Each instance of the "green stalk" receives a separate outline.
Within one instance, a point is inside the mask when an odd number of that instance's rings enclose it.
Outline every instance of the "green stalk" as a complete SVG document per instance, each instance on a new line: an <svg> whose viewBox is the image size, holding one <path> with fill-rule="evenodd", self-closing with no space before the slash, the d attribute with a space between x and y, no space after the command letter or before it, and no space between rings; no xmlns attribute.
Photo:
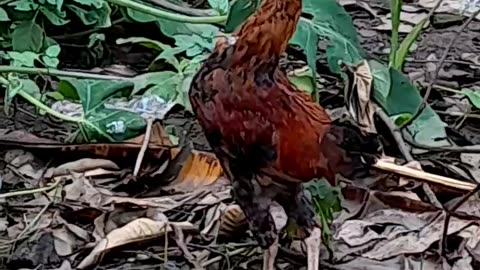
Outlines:
<svg viewBox="0 0 480 270"><path fill-rule="evenodd" d="M227 20L227 16L220 16L198 17L193 17L169 12L140 3L129 0L106 0L110 3L125 7L157 17L175 21L187 23L207 24L210 23L223 23Z"/></svg>
<svg viewBox="0 0 480 270"><path fill-rule="evenodd" d="M400 17L402 4L402 0L392 0L391 5L391 14L392 18L391 19L392 26L391 47L389 61L389 66L396 66L396 54L399 44L399 35Z"/></svg>
<svg viewBox="0 0 480 270"><path fill-rule="evenodd" d="M86 79L111 80L131 80L131 78L127 78L123 77L97 74L81 72L64 71L55 69L47 68L18 67L4 65L0 65L0 73L16 73L34 75L43 75L64 77L68 77Z"/></svg>

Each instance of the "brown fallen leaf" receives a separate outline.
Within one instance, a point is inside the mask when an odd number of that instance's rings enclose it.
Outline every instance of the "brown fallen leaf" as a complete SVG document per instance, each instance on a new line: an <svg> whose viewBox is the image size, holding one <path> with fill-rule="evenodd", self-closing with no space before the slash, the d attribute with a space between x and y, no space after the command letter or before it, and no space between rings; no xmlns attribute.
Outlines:
<svg viewBox="0 0 480 270"><path fill-rule="evenodd" d="M204 151L192 150L190 155L184 163L182 168L175 180L170 185L182 187L188 189L194 189L203 186L207 186L216 182L223 173L220 163L213 153L206 152ZM180 148L171 148L172 158L173 158L180 152Z"/></svg>
<svg viewBox="0 0 480 270"><path fill-rule="evenodd" d="M173 231L172 225L184 231L187 230L196 230L195 226L189 222L172 222L168 223L159 221L155 221L147 218L140 218L131 222L120 228L114 230L107 234L105 238L98 242L95 247L87 257L83 259L77 267L77 269L85 269L99 262L102 256L111 249L114 248L131 243L144 241L156 238Z"/></svg>

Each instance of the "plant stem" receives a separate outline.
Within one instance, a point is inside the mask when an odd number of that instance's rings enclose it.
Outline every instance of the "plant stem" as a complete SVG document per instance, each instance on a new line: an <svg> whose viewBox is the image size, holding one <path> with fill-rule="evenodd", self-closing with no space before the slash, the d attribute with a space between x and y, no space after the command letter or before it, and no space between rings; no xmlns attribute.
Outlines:
<svg viewBox="0 0 480 270"><path fill-rule="evenodd" d="M6 73L11 72L24 74L39 75L43 75L58 76L87 79L111 80L131 80L131 78L122 77L109 75L105 75L90 73L82 72L64 71L55 69L24 67L17 67L5 65L0 65L0 73Z"/></svg>
<svg viewBox="0 0 480 270"><path fill-rule="evenodd" d="M223 23L227 20L227 16L220 16L198 17L194 17L178 14L171 13L163 10L157 9L153 7L140 3L129 0L106 0L110 3L129 8L157 17L175 21L187 23L199 23L199 24L203 23L207 24L208 23Z"/></svg>
<svg viewBox="0 0 480 270"><path fill-rule="evenodd" d="M60 113L52 109L33 97L29 94L22 90L18 90L18 94L38 108L39 108L52 115L58 118L66 121L73 122L80 124L80 123L84 122L83 119L75 117L68 116Z"/></svg>

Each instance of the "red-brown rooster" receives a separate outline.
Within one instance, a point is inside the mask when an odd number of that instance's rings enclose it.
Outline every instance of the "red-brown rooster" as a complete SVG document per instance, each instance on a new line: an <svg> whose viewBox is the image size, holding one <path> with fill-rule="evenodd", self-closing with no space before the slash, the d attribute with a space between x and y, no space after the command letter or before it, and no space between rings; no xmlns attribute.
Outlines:
<svg viewBox="0 0 480 270"><path fill-rule="evenodd" d="M273 269L278 233L286 224L275 224L276 220L272 215L272 209L281 205L289 219L305 230L312 240L307 241L309 256L308 269L318 269L319 246L320 234L312 205L303 193L302 184L314 178L326 177L332 184L337 173L341 173L346 177L351 177L356 170L366 168L359 150L365 147L372 153L378 153L379 144L374 135L372 139L361 135L358 130L348 125L333 125L326 111L305 94L291 85L283 71L279 69L279 60L296 28L301 12L301 0L265 0L257 11L248 19L233 36L217 43L214 51L199 70L191 85L189 95L193 110L214 152L221 163L224 171L232 183L232 196L244 212L254 235L262 248L268 249L264 258L264 269Z"/></svg>

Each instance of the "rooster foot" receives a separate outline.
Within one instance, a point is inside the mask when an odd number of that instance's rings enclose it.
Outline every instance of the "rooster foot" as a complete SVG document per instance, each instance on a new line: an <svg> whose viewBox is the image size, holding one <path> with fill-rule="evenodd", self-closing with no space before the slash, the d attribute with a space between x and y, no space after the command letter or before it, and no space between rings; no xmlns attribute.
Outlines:
<svg viewBox="0 0 480 270"><path fill-rule="evenodd" d="M309 237L305 239L305 241L307 248L307 269L310 270L319 270L320 246L321 248L321 232L320 228L316 227L315 226Z"/></svg>
<svg viewBox="0 0 480 270"><path fill-rule="evenodd" d="M270 207L269 212L274 222L276 231L279 232L285 228L287 224L288 217L285 211L281 205L274 201ZM278 233L275 235L275 239L268 249L264 251L263 261L263 265L262 270L275 270L275 266L274 266L277 253L278 253L279 242L278 237Z"/></svg>

